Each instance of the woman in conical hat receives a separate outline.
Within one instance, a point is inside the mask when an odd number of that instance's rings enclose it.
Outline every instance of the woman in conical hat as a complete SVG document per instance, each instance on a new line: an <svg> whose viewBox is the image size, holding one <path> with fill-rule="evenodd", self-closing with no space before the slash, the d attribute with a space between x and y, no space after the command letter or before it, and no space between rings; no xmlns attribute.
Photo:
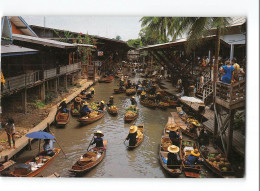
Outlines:
<svg viewBox="0 0 260 191"><path fill-rule="evenodd" d="M179 146L180 144L180 140L181 136L180 138L180 133L176 131L180 128L176 125L175 124L171 124L168 128L168 129L170 132L169 131L169 136L172 142L172 144Z"/></svg>
<svg viewBox="0 0 260 191"><path fill-rule="evenodd" d="M103 140L101 137L105 136L104 135L101 130L100 132L98 129L98 131L94 133L94 137L95 136L97 137L93 139L95 140L91 143L91 145L96 144L96 147L101 148L99 147L104 147Z"/></svg>
<svg viewBox="0 0 260 191"><path fill-rule="evenodd" d="M180 161L177 156L178 156L179 151L179 147L175 145L172 145L168 147L168 150L169 152L167 156L167 167L171 169L175 169L180 168L181 163L181 159Z"/></svg>
<svg viewBox="0 0 260 191"><path fill-rule="evenodd" d="M194 149L194 151L191 151L191 153L188 157L185 163L185 165L186 165L192 168L195 168L195 165L201 162L202 160L199 158L200 154L198 151L198 149Z"/></svg>
<svg viewBox="0 0 260 191"><path fill-rule="evenodd" d="M136 138L137 136L137 126L131 126L129 129L129 133L127 137L126 136L126 140L129 140L129 146L135 146L137 142Z"/></svg>

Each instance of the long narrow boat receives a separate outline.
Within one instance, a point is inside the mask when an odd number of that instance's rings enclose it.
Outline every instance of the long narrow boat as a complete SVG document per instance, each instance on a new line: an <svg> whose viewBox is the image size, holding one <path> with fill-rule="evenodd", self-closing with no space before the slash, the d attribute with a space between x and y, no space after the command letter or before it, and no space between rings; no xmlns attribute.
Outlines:
<svg viewBox="0 0 260 191"><path fill-rule="evenodd" d="M105 114L105 111L106 107L104 107L103 112L100 112L98 116L94 118L84 117L79 118L78 121L79 121L81 125L87 125L95 122L102 118Z"/></svg>
<svg viewBox="0 0 260 191"><path fill-rule="evenodd" d="M138 136L136 145L134 146L129 146L128 144L127 148L130 149L134 149L140 145L143 141L144 137L144 124L140 124L136 127L138 127L137 132L137 136Z"/></svg>
<svg viewBox="0 0 260 191"><path fill-rule="evenodd" d="M112 76L108 76L110 77L101 78L99 81L99 83L111 83L114 79L114 77Z"/></svg>
<svg viewBox="0 0 260 191"><path fill-rule="evenodd" d="M209 145L211 146L204 147L200 147L200 152L204 160L204 164L215 174L219 177L232 177L234 176L234 172L227 158L220 148L219 148L215 145Z"/></svg>
<svg viewBox="0 0 260 191"><path fill-rule="evenodd" d="M116 94L125 93L126 91L126 89L124 88L122 89L114 89L114 93Z"/></svg>
<svg viewBox="0 0 260 191"><path fill-rule="evenodd" d="M192 124L185 123L185 122L179 115L179 113L175 112L171 112L172 117L174 117L174 119L181 129L184 134L192 138L196 139L198 138L196 130L196 127L193 128L195 128L194 132L191 132L191 128L194 127L190 125Z"/></svg>
<svg viewBox="0 0 260 191"><path fill-rule="evenodd" d="M69 171L74 173L76 174L80 174L85 173L89 171L99 164L104 158L106 154L107 142L107 140L105 140L103 141L104 145L104 148L101 149L97 149L90 152L91 151L89 151L82 156L72 167Z"/></svg>
<svg viewBox="0 0 260 191"><path fill-rule="evenodd" d="M149 108L155 109L157 106L158 105L154 102L150 100L146 99L142 100L140 102L141 106L142 105Z"/></svg>
<svg viewBox="0 0 260 191"><path fill-rule="evenodd" d="M71 105L71 115L74 117L79 117L80 115L80 111L77 111L79 110L74 107L74 101Z"/></svg>
<svg viewBox="0 0 260 191"><path fill-rule="evenodd" d="M61 149L57 148L55 148L54 151L55 153L56 154L51 157L46 156L45 157L43 152L42 152L38 155L25 163L25 165L30 166L30 167L29 171L25 172L25 170L22 170L18 168L15 168L15 170L11 172L11 175L17 177L33 177L35 176L44 170L53 160L59 153ZM44 158L40 159L40 156L44 156ZM40 161L40 162L37 161L41 160ZM36 159L39 158L38 160ZM39 164L36 164L37 163Z"/></svg>
<svg viewBox="0 0 260 191"><path fill-rule="evenodd" d="M65 126L69 121L70 116L70 112L65 113L61 113L61 112L60 110L56 116L56 125L59 126Z"/></svg>
<svg viewBox="0 0 260 191"><path fill-rule="evenodd" d="M184 173L186 177L198 178L200 177L200 173L201 169L202 169L200 164L195 164L197 165L193 168L187 165L185 165L185 160L186 162L187 158L191 152L192 151L195 149L198 149L198 146L196 142L191 140L186 139L182 139L181 143L181 147L180 149L182 162Z"/></svg>
<svg viewBox="0 0 260 191"><path fill-rule="evenodd" d="M114 108L110 108L113 107L113 105L109 107L107 107L107 109L108 113L113 116L116 116L118 113L118 109L114 106Z"/></svg>

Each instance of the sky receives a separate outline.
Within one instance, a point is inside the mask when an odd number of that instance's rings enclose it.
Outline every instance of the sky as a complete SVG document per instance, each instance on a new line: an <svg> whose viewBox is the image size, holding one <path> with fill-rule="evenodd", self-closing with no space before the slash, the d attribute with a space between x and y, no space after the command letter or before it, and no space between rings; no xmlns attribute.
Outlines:
<svg viewBox="0 0 260 191"><path fill-rule="evenodd" d="M45 26L47 27L60 29L64 30L68 30L74 32L78 32L87 33L91 35L96 35L109 38L115 38L118 34L122 40L126 41L130 39L134 39L138 38L138 35L141 28L141 24L139 21L142 17L130 16L45 16ZM44 26L44 16L22 16L27 23L27 24L32 25Z"/></svg>

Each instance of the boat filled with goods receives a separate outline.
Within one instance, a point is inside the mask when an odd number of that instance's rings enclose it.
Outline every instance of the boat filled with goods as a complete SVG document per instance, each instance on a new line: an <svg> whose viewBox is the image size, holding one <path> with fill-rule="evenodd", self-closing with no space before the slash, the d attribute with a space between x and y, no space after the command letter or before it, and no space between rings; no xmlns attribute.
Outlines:
<svg viewBox="0 0 260 191"><path fill-rule="evenodd" d="M56 125L59 126L65 126L69 121L70 116L70 112L63 113L60 111L59 111L56 116Z"/></svg>
<svg viewBox="0 0 260 191"><path fill-rule="evenodd" d="M130 88L132 89L126 89L126 95L130 96L131 95L135 95L136 93L136 89Z"/></svg>
<svg viewBox="0 0 260 191"><path fill-rule="evenodd" d="M111 105L113 106L107 107L107 109L108 113L114 116L118 114L118 110L116 106L115 105Z"/></svg>
<svg viewBox="0 0 260 191"><path fill-rule="evenodd" d="M131 122L135 120L138 116L138 110L137 106L133 105L132 105L128 107L125 114L124 119L124 121L128 123L129 122Z"/></svg>
<svg viewBox="0 0 260 191"><path fill-rule="evenodd" d="M45 155L44 152L39 153L38 155L30 160L23 164L18 164L14 166L14 170L10 173L12 175L10 176L21 177L34 177L47 167L50 163L59 153L61 149L55 148L54 151L55 153L52 157L48 156Z"/></svg>

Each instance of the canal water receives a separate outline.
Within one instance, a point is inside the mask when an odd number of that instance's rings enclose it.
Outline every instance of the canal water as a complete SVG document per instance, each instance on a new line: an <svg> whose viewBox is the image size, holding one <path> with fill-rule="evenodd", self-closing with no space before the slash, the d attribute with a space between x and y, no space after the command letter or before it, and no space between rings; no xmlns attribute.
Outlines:
<svg viewBox="0 0 260 191"><path fill-rule="evenodd" d="M47 176L55 172L59 174L63 177L70 177L74 175L68 171L71 167L86 150L92 138L94 132L101 130L104 135L103 139L108 141L107 148L107 153L104 159L99 165L83 176L84 177L113 177L120 178L124 177L133 178L158 178L169 177L159 164L158 155L160 141L165 124L167 123L170 112L175 111L175 109L162 110L158 109L153 110L140 105L139 100L139 96L135 96L138 103L139 115L135 121L129 124L124 124L124 116L126 109L130 104L130 96L126 96L125 94L113 94L113 89L118 88L119 80L117 79L110 83L96 83L95 87L95 95L93 101L99 101L104 100L106 104L112 94L114 97L114 103L118 108L119 112L116 117L112 117L106 112L105 116L100 120L92 124L84 126L81 126L75 117L71 117L69 122L64 129L53 126L51 128L55 135L59 143L62 147L66 154L67 158L65 158L62 151L44 171L39 174L39 176ZM131 125L137 125L143 123L144 125L144 141L139 147L132 151L128 151L124 142L124 140L127 135ZM25 151L17 158L17 162L24 162L37 154L38 150L38 142L33 142L31 151ZM139 77L135 77L131 80L137 81Z"/></svg>

